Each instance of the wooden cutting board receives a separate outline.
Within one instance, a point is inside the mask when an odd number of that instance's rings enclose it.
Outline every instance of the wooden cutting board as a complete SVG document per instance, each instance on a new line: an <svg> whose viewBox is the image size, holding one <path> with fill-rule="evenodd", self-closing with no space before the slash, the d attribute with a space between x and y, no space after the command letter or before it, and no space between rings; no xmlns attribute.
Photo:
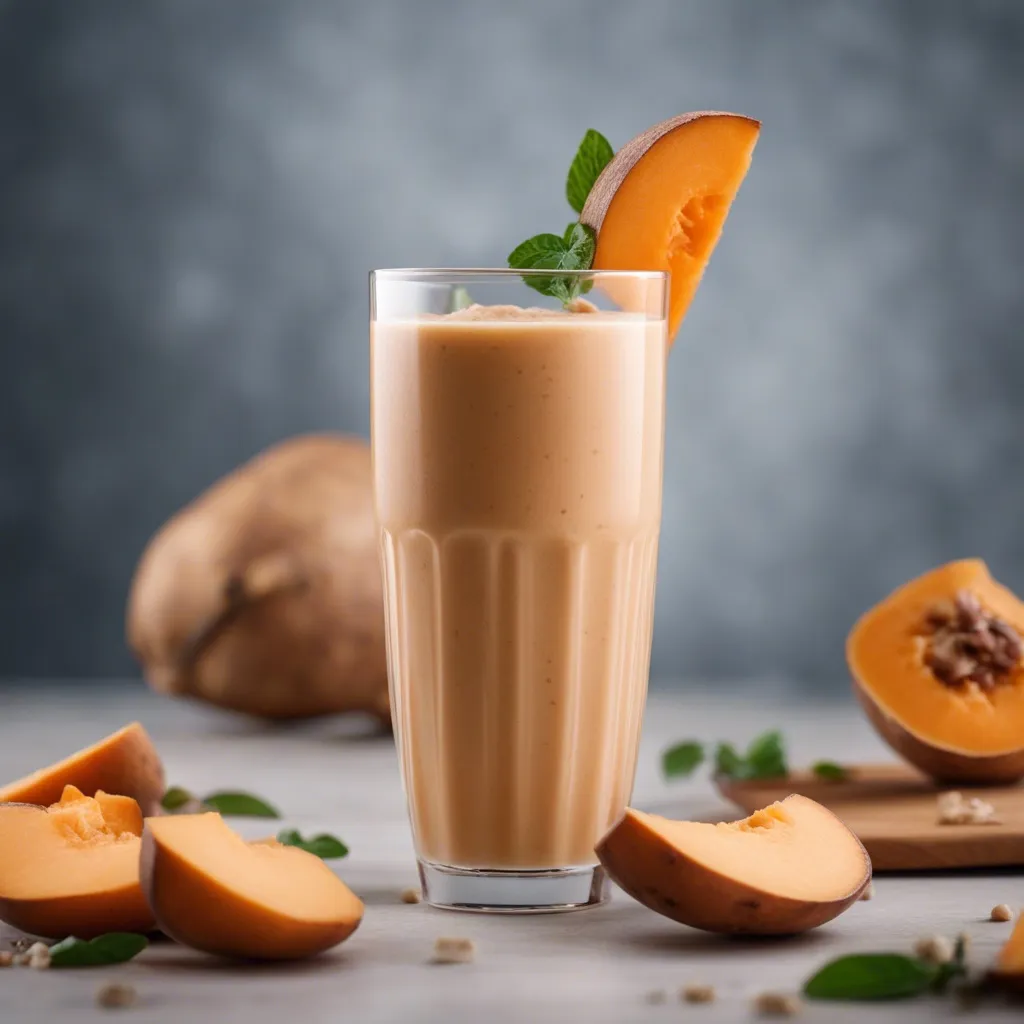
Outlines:
<svg viewBox="0 0 1024 1024"><path fill-rule="evenodd" d="M721 794L748 813L793 793L802 794L830 808L862 840L876 871L939 869L1024 865L1024 785L964 789L965 796L977 796L992 803L1002 823L998 825L937 825L937 795L953 787L937 787L933 782L904 765L849 765L850 779L839 782L824 782L808 772L794 772L784 780L722 781L718 783Z"/></svg>

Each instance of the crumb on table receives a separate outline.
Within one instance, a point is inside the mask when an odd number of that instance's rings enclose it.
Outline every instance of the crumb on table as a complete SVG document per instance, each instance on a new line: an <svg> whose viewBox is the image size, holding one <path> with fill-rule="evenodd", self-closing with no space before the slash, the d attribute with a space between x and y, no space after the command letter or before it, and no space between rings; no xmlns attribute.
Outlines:
<svg viewBox="0 0 1024 1024"><path fill-rule="evenodd" d="M798 996L774 992L763 992L754 999L754 1008L757 1013L763 1016L774 1017L791 1017L797 1015L801 1010L802 1004Z"/></svg>
<svg viewBox="0 0 1024 1024"><path fill-rule="evenodd" d="M440 937L435 940L433 962L441 964L454 964L469 963L474 961L476 952L475 944L472 939L461 937Z"/></svg>
<svg viewBox="0 0 1024 1024"><path fill-rule="evenodd" d="M115 983L111 983L102 986L97 990L96 997L97 1005L104 1008L113 1009L127 1008L135 1004L137 997L136 989L131 985Z"/></svg>
<svg viewBox="0 0 1024 1024"><path fill-rule="evenodd" d="M953 944L947 937L940 935L935 935L928 937L922 937L914 944L914 954L921 959L931 963L939 965L949 963L953 960L955 953Z"/></svg>
<svg viewBox="0 0 1024 1024"><path fill-rule="evenodd" d="M937 823L941 825L998 825L1002 822L996 815L994 806L989 802L976 797L966 798L960 791L947 791L939 794L937 798Z"/></svg>
<svg viewBox="0 0 1024 1024"><path fill-rule="evenodd" d="M716 993L713 986L705 984L688 984L680 990L680 1000L687 1003L694 1004L704 1004L714 1002Z"/></svg>

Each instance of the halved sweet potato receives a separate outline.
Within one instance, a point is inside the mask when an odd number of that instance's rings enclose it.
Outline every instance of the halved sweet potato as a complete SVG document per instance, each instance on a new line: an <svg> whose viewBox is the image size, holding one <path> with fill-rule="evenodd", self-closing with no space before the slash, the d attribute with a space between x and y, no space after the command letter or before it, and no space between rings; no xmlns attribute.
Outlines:
<svg viewBox="0 0 1024 1024"><path fill-rule="evenodd" d="M165 790L163 766L150 738L140 723L133 722L97 743L80 751L61 761L8 784L0 788L0 803L14 802L47 805L60 800L65 786L72 785L90 797L100 790L136 799L145 814L156 813Z"/></svg>
<svg viewBox="0 0 1024 1024"><path fill-rule="evenodd" d="M601 840L595 851L611 878L635 899L659 913L681 923L709 931L734 934L789 934L804 931L831 920L857 901L872 876L870 861L860 842L838 818L818 803L794 794L737 822L715 824L671 820L631 809Z"/></svg>
<svg viewBox="0 0 1024 1024"><path fill-rule="evenodd" d="M179 942L202 951L234 958L281 960L312 956L341 942L354 932L362 918L363 904L318 856L268 839L249 844L229 828L218 813L154 817L145 822L141 866L143 889L161 929Z"/></svg>
<svg viewBox="0 0 1024 1024"><path fill-rule="evenodd" d="M68 785L60 801L47 808L23 804L0 804L0 920L31 934L60 939L71 934L85 939L111 931L149 931L155 924L139 884L139 861L143 818L137 803L129 798L98 793L94 799Z"/></svg>
<svg viewBox="0 0 1024 1024"><path fill-rule="evenodd" d="M909 762L936 779L947 782L976 783L1013 782L1024 775L1024 603L990 576L984 561L973 559L951 562L909 582L866 613L853 628L847 642L847 657L857 696L880 735Z"/></svg>
<svg viewBox="0 0 1024 1024"><path fill-rule="evenodd" d="M720 235L733 200L748 169L760 128L759 121L739 115L711 110L679 115L652 127L626 144L605 168L589 194L580 219L598 233L594 269L671 271L668 335L672 340L696 291ZM630 308L629 296L616 293L612 295L624 308ZM617 282L608 287L624 288L629 282Z"/></svg>

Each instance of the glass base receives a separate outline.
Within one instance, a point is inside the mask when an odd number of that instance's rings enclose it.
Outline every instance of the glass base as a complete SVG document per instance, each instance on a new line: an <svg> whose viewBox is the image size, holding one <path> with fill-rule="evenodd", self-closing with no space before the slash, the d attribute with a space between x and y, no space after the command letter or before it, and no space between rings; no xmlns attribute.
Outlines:
<svg viewBox="0 0 1024 1024"><path fill-rule="evenodd" d="M608 900L608 881L601 865L574 868L534 870L493 870L449 867L419 860L419 871L424 902L436 908L473 912L521 914L575 911L600 904Z"/></svg>

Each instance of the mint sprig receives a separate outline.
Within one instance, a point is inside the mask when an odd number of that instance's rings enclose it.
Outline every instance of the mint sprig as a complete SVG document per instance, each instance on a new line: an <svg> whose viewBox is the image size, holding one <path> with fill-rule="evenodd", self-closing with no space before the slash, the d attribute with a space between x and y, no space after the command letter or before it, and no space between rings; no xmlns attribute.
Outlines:
<svg viewBox="0 0 1024 1024"><path fill-rule="evenodd" d="M562 235L544 233L533 236L516 247L508 256L509 268L521 270L584 271L591 269L596 248L596 234L590 226L574 221L569 224ZM573 210L580 213L597 178L614 154L608 139L591 128L585 134L574 157L566 181L566 197ZM542 294L558 299L565 305L590 290L592 282L575 275L544 275L528 274L523 276L524 283Z"/></svg>
<svg viewBox="0 0 1024 1024"><path fill-rule="evenodd" d="M756 737L749 746L745 754L740 754L730 742L720 742L714 747L714 774L738 780L745 780L780 777L788 775L788 767L783 739L779 731L771 730ZM692 773L706 758L705 746L698 741L691 740L671 746L662 754L662 769L667 778L686 776Z"/></svg>
<svg viewBox="0 0 1024 1024"><path fill-rule="evenodd" d="M587 270L591 266L596 245L596 236L592 228L577 222L571 222L562 236L549 233L536 235L517 246L508 257L509 266L515 269ZM542 294L556 298L567 304L589 289L590 282L581 281L578 276L542 275L524 275L524 283Z"/></svg>
<svg viewBox="0 0 1024 1024"><path fill-rule="evenodd" d="M581 213L591 190L601 172L614 156L613 148L607 139L599 132L590 128L585 134L579 146L568 173L566 184L566 197L573 210L577 213Z"/></svg>

